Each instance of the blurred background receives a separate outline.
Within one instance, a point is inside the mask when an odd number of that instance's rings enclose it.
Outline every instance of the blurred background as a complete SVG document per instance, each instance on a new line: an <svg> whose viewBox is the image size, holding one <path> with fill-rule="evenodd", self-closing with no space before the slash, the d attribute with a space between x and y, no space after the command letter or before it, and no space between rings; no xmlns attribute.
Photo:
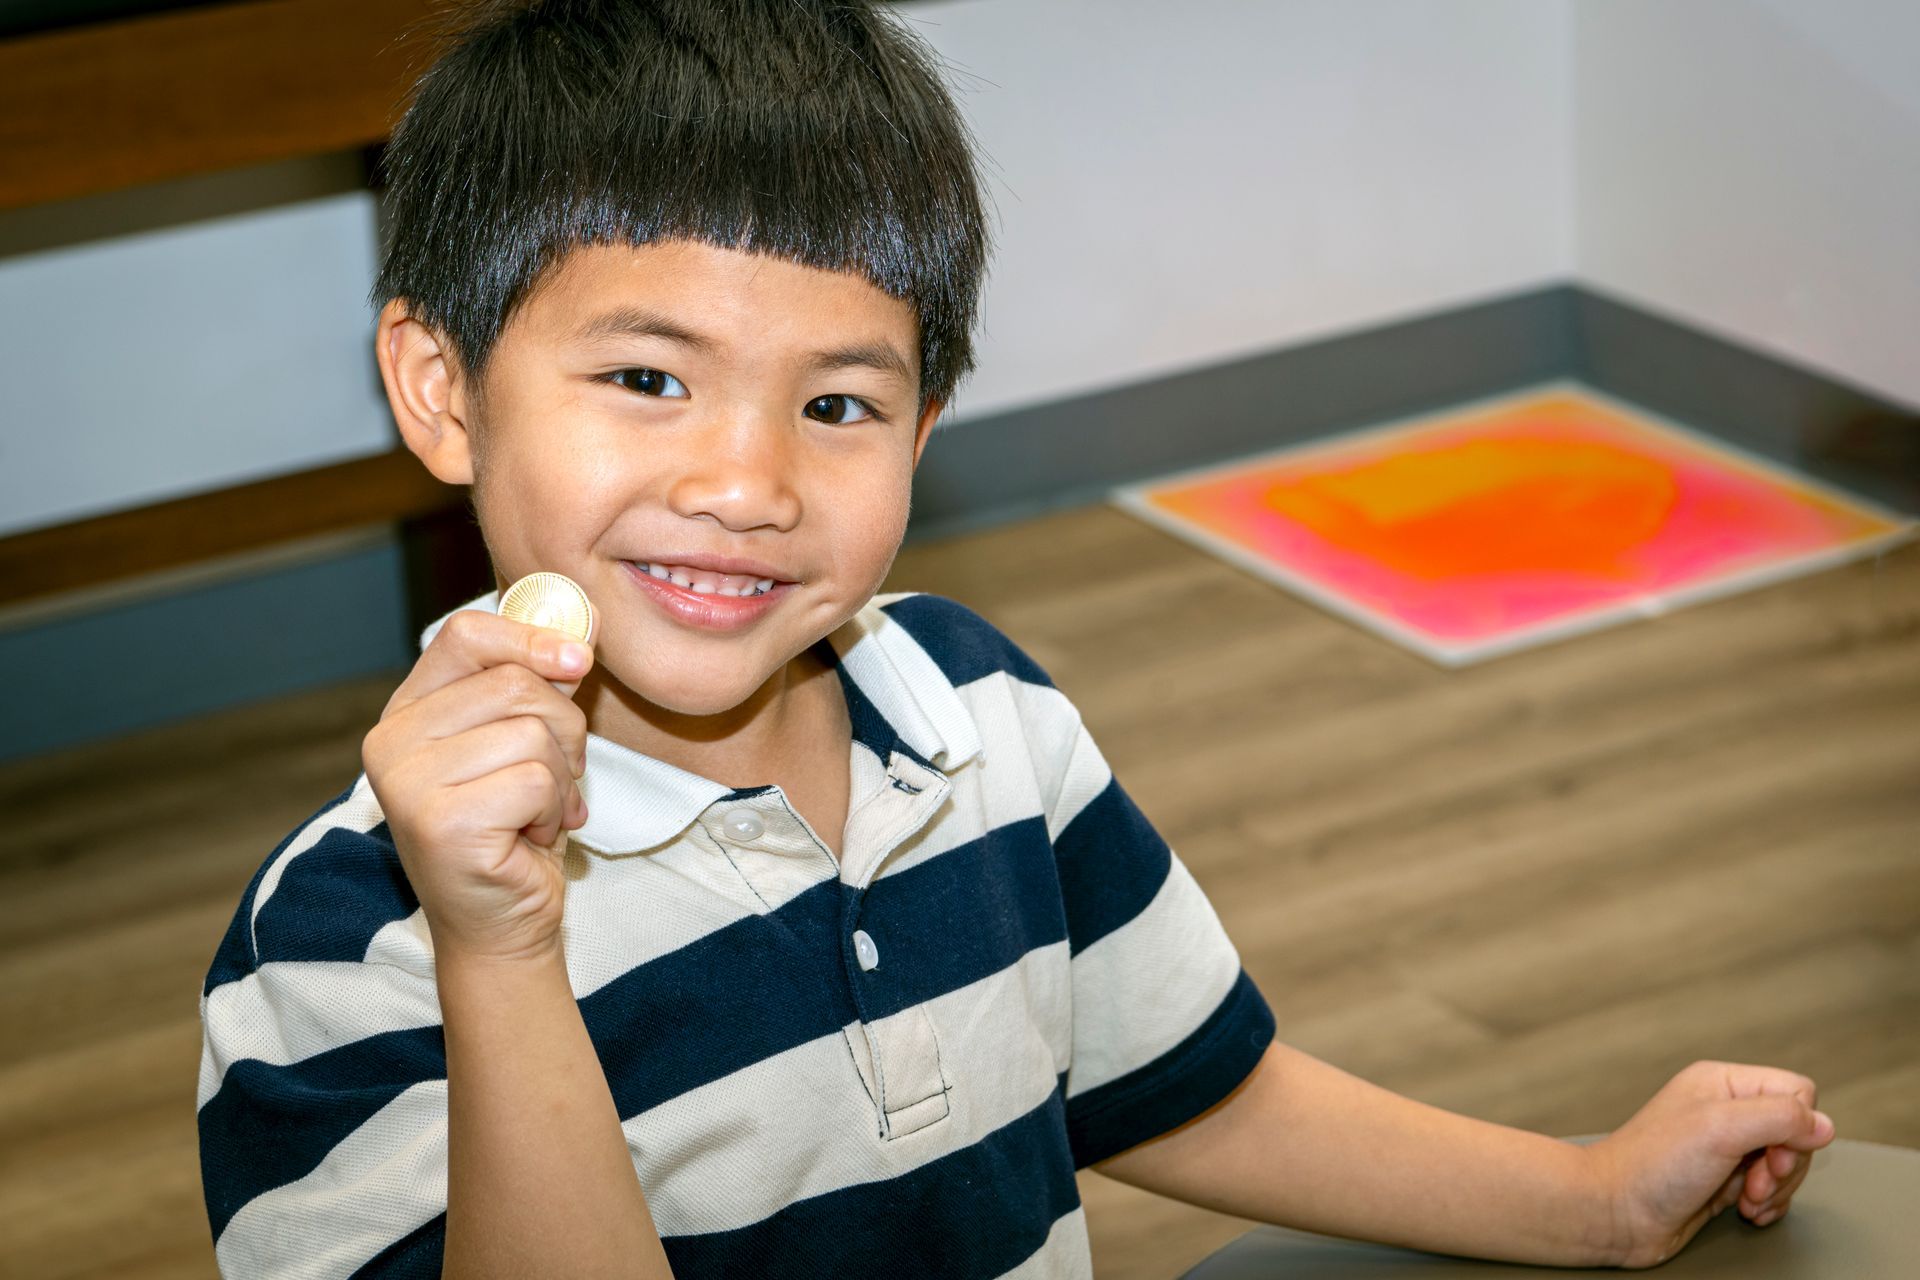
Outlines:
<svg viewBox="0 0 1920 1280"><path fill-rule="evenodd" d="M1909 544L1854 564L1450 672L1103 504L1114 486L1566 378L1912 516L1920 509L1920 11L1902 0L920 0L897 8L937 48L987 158L997 235L974 374L929 450L892 586L964 600L1026 646L1080 706L1119 776L1207 888L1292 1043L1426 1101L1556 1133L1604 1131L1692 1058L1763 1060L1814 1074L1844 1136L1920 1146L1920 554ZM284 836L359 772L359 744L414 654L419 625L492 584L465 502L399 449L374 366L366 301L380 241L374 161L421 58L422 0L0 2L0 671L0 1152L0 1273L39 1277L211 1275L192 1114L199 983L246 879ZM1169 1277L1248 1226L1083 1175L1100 1276Z"/></svg>

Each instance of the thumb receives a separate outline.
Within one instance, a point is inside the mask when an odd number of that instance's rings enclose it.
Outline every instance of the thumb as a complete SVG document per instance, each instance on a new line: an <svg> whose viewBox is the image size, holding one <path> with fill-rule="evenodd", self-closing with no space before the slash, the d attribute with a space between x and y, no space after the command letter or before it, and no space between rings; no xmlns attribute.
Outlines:
<svg viewBox="0 0 1920 1280"><path fill-rule="evenodd" d="M1820 1149L1832 1141L1836 1127L1830 1117L1792 1095L1768 1095L1730 1101L1724 1114L1722 1137L1741 1153L1769 1146L1784 1146L1797 1151L1810 1152Z"/></svg>

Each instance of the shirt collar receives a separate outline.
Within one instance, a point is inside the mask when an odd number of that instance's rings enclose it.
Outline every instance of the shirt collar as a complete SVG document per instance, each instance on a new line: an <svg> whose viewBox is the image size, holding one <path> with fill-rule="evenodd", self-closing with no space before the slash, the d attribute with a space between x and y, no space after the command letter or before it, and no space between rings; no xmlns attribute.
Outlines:
<svg viewBox="0 0 1920 1280"><path fill-rule="evenodd" d="M977 723L957 691L930 656L882 606L912 593L897 593L876 597L815 647L840 676L856 741L873 751L884 766L898 749L938 772L954 769L974 758L982 748ZM590 733L587 742L587 771L580 784L589 812L588 823L571 834L579 842L600 852L637 852L669 843L716 801L754 795L766 788L734 789ZM453 612L470 609L497 613L497 590L471 600L428 625L419 639L423 651Z"/></svg>

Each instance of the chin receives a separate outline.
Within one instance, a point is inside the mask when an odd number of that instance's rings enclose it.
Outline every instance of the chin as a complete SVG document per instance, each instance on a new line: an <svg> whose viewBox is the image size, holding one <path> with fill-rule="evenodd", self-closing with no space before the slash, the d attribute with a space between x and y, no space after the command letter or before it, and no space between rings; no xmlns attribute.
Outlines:
<svg viewBox="0 0 1920 1280"><path fill-rule="evenodd" d="M646 670L637 678L629 679L624 672L609 669L608 673L630 692L653 705L674 713L687 716L710 716L728 712L751 699L771 673L743 672L738 668L725 672L667 669L656 666Z"/></svg>

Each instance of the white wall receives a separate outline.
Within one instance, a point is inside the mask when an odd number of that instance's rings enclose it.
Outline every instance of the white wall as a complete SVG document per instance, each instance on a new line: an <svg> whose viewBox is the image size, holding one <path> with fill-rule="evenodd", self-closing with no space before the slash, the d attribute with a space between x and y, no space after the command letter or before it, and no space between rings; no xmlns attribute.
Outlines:
<svg viewBox="0 0 1920 1280"><path fill-rule="evenodd" d="M1580 0L1575 5L1576 272L1581 280L1606 293L1920 408L1920 4L1899 0Z"/></svg>
<svg viewBox="0 0 1920 1280"><path fill-rule="evenodd" d="M1001 239L984 300L979 370L956 398L959 418L1125 383L1564 280L1572 264L1567 0L1183 0L949 0L899 10L954 65L957 96L997 170L990 190L1000 210Z"/></svg>
<svg viewBox="0 0 1920 1280"><path fill-rule="evenodd" d="M0 534L386 450L395 437L373 362L366 295L375 265L373 198L363 190L336 192L337 157L229 176L0 215L0 278ZM150 217L154 203L180 202L199 213L231 203L240 186L255 208L222 216ZM128 233L65 238L63 220L158 224Z"/></svg>

